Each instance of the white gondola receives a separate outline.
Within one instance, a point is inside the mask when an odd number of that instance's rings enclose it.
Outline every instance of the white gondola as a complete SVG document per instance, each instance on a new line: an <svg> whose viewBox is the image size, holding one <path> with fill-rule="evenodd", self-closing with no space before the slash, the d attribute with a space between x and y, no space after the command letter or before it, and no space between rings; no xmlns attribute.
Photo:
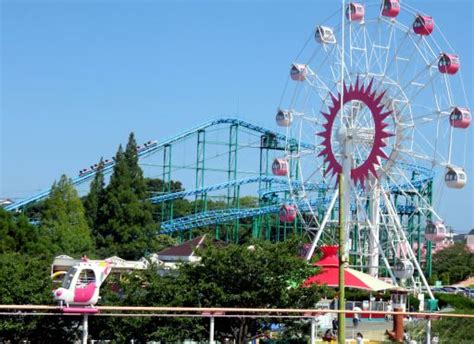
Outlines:
<svg viewBox="0 0 474 344"><path fill-rule="evenodd" d="M407 279L412 277L414 272L414 266L412 262L410 260L406 259L402 259L397 262L394 267L393 271L395 275L398 279Z"/></svg>
<svg viewBox="0 0 474 344"><path fill-rule="evenodd" d="M315 38L318 43L334 44L336 43L336 39L333 31L331 28L324 26L317 26L315 32Z"/></svg>
<svg viewBox="0 0 474 344"><path fill-rule="evenodd" d="M308 65L305 64L293 63L290 72L290 76L292 80L297 81L302 81L306 80L306 77L310 74Z"/></svg>
<svg viewBox="0 0 474 344"><path fill-rule="evenodd" d="M276 118L277 126L288 127L292 124L293 118L291 111L286 110L282 110L280 109L277 113Z"/></svg>
<svg viewBox="0 0 474 344"><path fill-rule="evenodd" d="M460 189L464 187L467 181L467 177L466 173L463 169L459 167L455 167L451 166L450 168L449 166L445 175L445 181L446 185L450 188Z"/></svg>

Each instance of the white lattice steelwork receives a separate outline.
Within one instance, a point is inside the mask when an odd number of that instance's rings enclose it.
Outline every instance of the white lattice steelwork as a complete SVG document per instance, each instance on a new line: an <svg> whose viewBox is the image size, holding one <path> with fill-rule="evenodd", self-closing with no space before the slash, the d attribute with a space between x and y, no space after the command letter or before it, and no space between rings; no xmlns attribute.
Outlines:
<svg viewBox="0 0 474 344"><path fill-rule="evenodd" d="M344 161L350 162L349 194L350 205L347 248L352 257L351 262L375 276L379 274L379 266L384 266L394 280L402 279L405 284L416 284L410 269L418 270L418 275L426 284L418 261L407 238L406 221L402 221L399 214L410 205L412 214L423 214L423 226L443 221L432 206L423 189L435 171L445 173L447 187L461 188L467 182L459 152L464 148L466 136L463 131L470 125L471 117L459 69L460 59L444 37L433 19L399 1L383 1L373 5L347 3L346 20L340 20L341 7L325 21L315 23L315 30L300 54L291 66L290 79L283 94L277 119L279 125L286 128L288 137L296 137L301 142L314 144L314 150L288 143L284 158L290 166L289 180L295 178L304 182L303 187L290 193L295 204L306 202L305 211L300 211L300 217L313 239L313 248L318 244L329 242L334 238L336 195L336 174L342 172ZM321 190L305 190L304 183L321 183L335 187L325 194L326 201L315 206L311 200L322 197ZM414 201L409 204L397 204L397 197ZM399 8L389 7L397 3Z"/></svg>

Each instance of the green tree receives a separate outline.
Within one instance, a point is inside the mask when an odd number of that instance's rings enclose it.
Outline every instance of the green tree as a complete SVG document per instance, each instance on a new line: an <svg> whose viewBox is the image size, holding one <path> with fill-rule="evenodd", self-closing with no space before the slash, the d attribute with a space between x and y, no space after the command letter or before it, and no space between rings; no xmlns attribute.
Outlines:
<svg viewBox="0 0 474 344"><path fill-rule="evenodd" d="M438 276L444 280L448 284L456 283L469 277L474 271L474 254L468 250L465 244L461 243L457 243L440 251L439 251L433 255L433 274Z"/></svg>
<svg viewBox="0 0 474 344"><path fill-rule="evenodd" d="M50 258L17 253L2 253L0 257L0 304L26 304L43 305L51 302L51 281L49 277L49 270L51 262ZM39 316L3 315L0 319L0 342L7 342L20 343L24 341L39 343L66 343L78 338L79 333L78 328L79 322L71 317Z"/></svg>
<svg viewBox="0 0 474 344"><path fill-rule="evenodd" d="M140 200L144 200L148 197L147 190L147 184L143 176L143 172L138 163L137 146L133 131L129 136L128 142L124 154L124 158L128 167L129 171L129 175L131 179L131 188L133 189L134 193Z"/></svg>
<svg viewBox="0 0 474 344"><path fill-rule="evenodd" d="M299 244L294 241L273 244L269 242L258 241L249 246L228 245L224 247L211 245L208 241L203 250L197 251L201 259L200 264L182 264L177 272L163 277L156 273L156 266L141 274L132 274L123 287L123 300L112 296L116 304L152 306L215 307L282 308L306 308L313 307L320 297L322 289L316 286L305 288L291 286L301 284L306 278L315 273L315 269L297 255ZM150 318L138 320L115 319L113 323L108 320L91 326L96 338L104 338L122 342L132 339L141 341L160 340L167 342L174 342L185 339L205 340L208 336L209 323L207 319L185 319ZM268 329L268 323L262 319L240 318L217 318L215 326L216 338L223 342L224 338L235 339L239 344L245 343ZM111 300L105 296L104 301Z"/></svg>
<svg viewBox="0 0 474 344"><path fill-rule="evenodd" d="M441 319L432 322L432 336L439 336L439 343L444 343L469 344L474 343L474 331L471 330L474 326L474 318L457 318L441 317ZM448 307L452 307L456 310L452 313L468 315L474 315L474 301L462 295L437 293L435 296L439 301L439 305L441 308ZM407 326L407 330L413 339L423 343L426 336L426 322L413 322Z"/></svg>
<svg viewBox="0 0 474 344"><path fill-rule="evenodd" d="M44 305L52 302L51 292L50 267L54 254L58 253L58 247L63 246L60 242L53 244L49 240L49 235L45 235L44 228L31 225L24 214L12 214L0 208L0 304L29 304ZM67 317L63 318L47 316L26 316L16 315L12 316L4 315L0 318L0 342L8 342L19 343L26 339L38 343L61 343L70 342L77 338L79 333L77 320ZM63 236L68 240L73 234Z"/></svg>
<svg viewBox="0 0 474 344"><path fill-rule="evenodd" d="M46 234L54 245L54 250L55 254L81 255L90 253L93 249L93 243L90 230L86 219L83 205L70 179L63 174L58 182L53 184L50 196L45 202L41 217L41 224L40 231Z"/></svg>
<svg viewBox="0 0 474 344"><path fill-rule="evenodd" d="M34 254L35 255L44 255L48 256L51 254L50 247L50 243L45 236L41 235L38 227L31 225L24 214L20 214L15 217L10 213L1 208L0 209L0 254L13 252Z"/></svg>
<svg viewBox="0 0 474 344"><path fill-rule="evenodd" d="M99 226L95 231L97 245L102 256L117 255L125 259L138 259L149 253L155 252L160 246L157 236L157 227L153 220L151 203L149 201L143 174L138 164L135 139L131 133L126 152L120 146L115 158L115 164L109 184L106 188L103 203L99 210L98 217Z"/></svg>
<svg viewBox="0 0 474 344"><path fill-rule="evenodd" d="M105 190L104 189L105 185L103 171L103 160L102 157L98 165L99 167L95 175L93 180L90 185L90 190L84 201L84 205L85 211L87 218L88 224L90 228L95 228L98 224L97 222L98 218L98 212L100 207L103 203L104 194Z"/></svg>

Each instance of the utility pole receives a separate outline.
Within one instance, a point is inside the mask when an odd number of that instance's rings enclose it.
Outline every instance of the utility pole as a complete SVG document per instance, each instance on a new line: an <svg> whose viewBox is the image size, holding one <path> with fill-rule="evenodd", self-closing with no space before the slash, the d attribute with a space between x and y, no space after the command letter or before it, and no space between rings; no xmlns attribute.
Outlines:
<svg viewBox="0 0 474 344"><path fill-rule="evenodd" d="M339 190L339 246L338 250L339 262L339 309L341 312L338 313L338 340L339 344L344 344L345 342L345 288L344 271L346 255L345 252L345 233L344 210L344 177L343 173L338 174Z"/></svg>
<svg viewBox="0 0 474 344"><path fill-rule="evenodd" d="M348 147L347 136L351 134L346 126L345 135L343 139L343 155L342 172L338 174L339 198L339 249L338 253L339 261L339 301L338 326L338 344L345 344L345 289L344 272L346 256L346 247L345 243L346 239L346 222L350 209L350 186L349 182L351 177L351 162L348 154L349 152ZM340 86L340 101L339 114L341 117L341 130L346 124L344 121L344 77L345 67L344 63L345 47L345 0L341 0L341 63ZM345 191L349 195L344 195Z"/></svg>

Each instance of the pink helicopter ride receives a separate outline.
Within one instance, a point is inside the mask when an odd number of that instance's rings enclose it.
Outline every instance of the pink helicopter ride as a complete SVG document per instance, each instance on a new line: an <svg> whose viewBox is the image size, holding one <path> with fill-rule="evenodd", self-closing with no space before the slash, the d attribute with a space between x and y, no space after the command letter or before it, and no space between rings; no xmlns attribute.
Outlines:
<svg viewBox="0 0 474 344"><path fill-rule="evenodd" d="M53 291L53 298L59 305L64 313L87 313L89 314L98 313L98 309L94 307L100 299L99 293L100 287L111 271L111 264L107 261L89 261L88 257L83 257L79 262L70 267L65 276L61 286Z"/></svg>

